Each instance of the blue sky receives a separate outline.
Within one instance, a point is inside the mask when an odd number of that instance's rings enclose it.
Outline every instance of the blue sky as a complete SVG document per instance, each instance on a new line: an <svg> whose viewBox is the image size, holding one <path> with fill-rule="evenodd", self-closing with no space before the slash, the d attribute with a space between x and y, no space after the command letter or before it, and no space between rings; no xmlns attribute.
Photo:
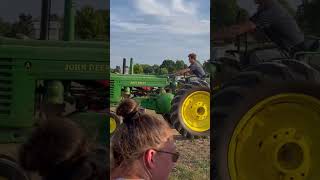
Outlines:
<svg viewBox="0 0 320 180"><path fill-rule="evenodd" d="M198 60L203 61L209 59L210 41L210 0L121 0L110 0L111 39L110 43L111 61L111 68L117 65L122 66L122 58L134 58L135 63L156 64L161 64L164 59L170 59L174 60L181 59L188 63L187 56L190 52L194 52L198 54Z"/></svg>

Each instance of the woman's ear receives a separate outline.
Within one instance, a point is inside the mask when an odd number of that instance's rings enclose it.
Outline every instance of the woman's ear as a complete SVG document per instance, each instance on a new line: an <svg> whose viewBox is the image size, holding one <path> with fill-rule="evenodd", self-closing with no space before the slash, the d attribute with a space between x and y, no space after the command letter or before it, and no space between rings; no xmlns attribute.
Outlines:
<svg viewBox="0 0 320 180"><path fill-rule="evenodd" d="M147 168L151 168L151 169L155 168L155 157L156 151L151 149L150 149L146 151L144 155L144 159L143 159L147 167Z"/></svg>

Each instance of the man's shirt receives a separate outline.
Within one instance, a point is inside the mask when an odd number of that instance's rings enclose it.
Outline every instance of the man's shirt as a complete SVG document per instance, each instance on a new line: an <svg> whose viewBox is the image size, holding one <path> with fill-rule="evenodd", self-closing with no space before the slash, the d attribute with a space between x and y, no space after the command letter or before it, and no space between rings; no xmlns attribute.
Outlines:
<svg viewBox="0 0 320 180"><path fill-rule="evenodd" d="M201 78L205 77L205 73L204 69L203 69L201 64L197 62L194 63L189 66L189 68L192 72L193 74L200 78Z"/></svg>
<svg viewBox="0 0 320 180"><path fill-rule="evenodd" d="M269 4L263 7L258 9L257 13L253 15L250 19L256 26L257 30L261 31L267 35L269 39L275 43L282 48L289 50L295 46L303 42L304 40L304 34L302 33L295 20L276 0L271 0Z"/></svg>

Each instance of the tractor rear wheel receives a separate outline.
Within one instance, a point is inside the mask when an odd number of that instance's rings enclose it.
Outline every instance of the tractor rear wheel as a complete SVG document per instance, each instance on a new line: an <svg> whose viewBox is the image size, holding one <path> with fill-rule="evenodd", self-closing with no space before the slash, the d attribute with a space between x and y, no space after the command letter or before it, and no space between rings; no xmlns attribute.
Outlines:
<svg viewBox="0 0 320 180"><path fill-rule="evenodd" d="M176 95L172 101L172 106L170 116L171 123L174 128L183 136L187 138L195 138L208 136L210 131L210 88L203 83L199 82L193 82L190 84L185 84L182 88L178 90Z"/></svg>
<svg viewBox="0 0 320 180"><path fill-rule="evenodd" d="M318 73L308 65L294 61L286 60L282 61L263 63L247 70L241 73L223 86L212 98L212 116L214 125L214 166L213 164L214 179L235 180L257 180L255 179L266 180L273 179L275 180L316 179L320 176L320 172L315 168L319 166L320 159L310 153L320 151L320 144L318 140L318 134L320 114L320 87L318 79Z"/></svg>

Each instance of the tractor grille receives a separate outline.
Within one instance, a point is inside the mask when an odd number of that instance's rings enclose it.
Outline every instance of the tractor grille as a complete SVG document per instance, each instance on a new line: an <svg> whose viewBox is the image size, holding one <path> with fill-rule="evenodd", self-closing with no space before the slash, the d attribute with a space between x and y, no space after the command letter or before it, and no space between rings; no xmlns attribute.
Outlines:
<svg viewBox="0 0 320 180"><path fill-rule="evenodd" d="M114 90L113 92L114 88L114 80L110 80L110 97L113 97L114 93Z"/></svg>
<svg viewBox="0 0 320 180"><path fill-rule="evenodd" d="M7 115L11 114L10 113L10 108L12 100L12 77L13 73L12 72L13 68L13 64L12 59L0 58L0 114Z"/></svg>

